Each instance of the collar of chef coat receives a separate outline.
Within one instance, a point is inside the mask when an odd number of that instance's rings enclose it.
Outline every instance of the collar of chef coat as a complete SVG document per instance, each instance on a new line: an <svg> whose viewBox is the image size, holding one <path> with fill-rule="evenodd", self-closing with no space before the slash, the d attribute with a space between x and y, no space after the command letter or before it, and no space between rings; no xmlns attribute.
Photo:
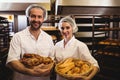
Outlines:
<svg viewBox="0 0 120 80"><path fill-rule="evenodd" d="M65 48L70 46L68 45L74 45L73 42L75 40L75 36L73 36L67 43L65 46ZM64 38L62 41L62 47L64 47Z"/></svg>
<svg viewBox="0 0 120 80"><path fill-rule="evenodd" d="M29 30L30 26L28 26L27 28L26 26L26 30L25 28L27 35L31 35L30 31ZM40 28L40 30L42 34L42 30Z"/></svg>
<svg viewBox="0 0 120 80"><path fill-rule="evenodd" d="M31 34L29 30L30 26L29 25L26 29L26 35L30 36L34 39L35 39L33 35ZM41 33L40 33L38 38L39 40L41 35L42 37L43 32L40 28Z"/></svg>

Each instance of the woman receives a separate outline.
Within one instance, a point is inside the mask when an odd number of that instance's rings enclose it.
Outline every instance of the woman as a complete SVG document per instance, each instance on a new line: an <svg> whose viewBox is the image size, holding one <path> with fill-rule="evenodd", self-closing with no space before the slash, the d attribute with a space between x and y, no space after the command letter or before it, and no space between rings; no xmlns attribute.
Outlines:
<svg viewBox="0 0 120 80"><path fill-rule="evenodd" d="M62 40L57 43L56 42L55 49L55 58L57 61L58 62L65 59L69 57L77 58L88 61L94 65L94 68L90 75L86 77L83 77L83 80L88 80L92 79L97 72L98 72L99 68L97 61L94 59L89 51L89 50L86 44L80 41L75 38L74 33L78 31L77 25L76 24L74 20L75 19L70 18L72 17L67 16L67 17L62 18L59 23L59 26L58 26L61 33L63 37L63 40ZM57 75L57 80L66 80L66 79Z"/></svg>

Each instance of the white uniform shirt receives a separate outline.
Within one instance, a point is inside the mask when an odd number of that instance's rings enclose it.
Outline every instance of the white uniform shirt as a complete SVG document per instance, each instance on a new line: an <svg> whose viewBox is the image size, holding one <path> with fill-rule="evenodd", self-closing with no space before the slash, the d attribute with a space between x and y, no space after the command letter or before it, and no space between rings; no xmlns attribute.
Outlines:
<svg viewBox="0 0 120 80"><path fill-rule="evenodd" d="M22 31L19 32L14 35L11 41L10 46L9 52L8 55L7 61L6 63L16 60L18 60L22 57L24 53L32 53L39 54L39 55L47 57L51 55L50 52L51 50L54 46L51 36L46 33L45 32L41 30L41 32L38 38L38 40L37 40L33 37L29 31L29 27L28 27ZM49 75L48 77L36 77L25 75L15 72L14 79L15 80L50 80L50 79Z"/></svg>
<svg viewBox="0 0 120 80"><path fill-rule="evenodd" d="M91 53L90 53L88 48L86 44L76 39L75 39L74 35L71 40L67 43L65 47L64 46L64 40L59 41L61 42L56 43L55 48L55 56L58 62L59 61L65 59L69 57L77 58L80 59L88 61L94 65L95 66L99 67L97 62L91 55ZM59 76L57 76L57 80L67 80Z"/></svg>

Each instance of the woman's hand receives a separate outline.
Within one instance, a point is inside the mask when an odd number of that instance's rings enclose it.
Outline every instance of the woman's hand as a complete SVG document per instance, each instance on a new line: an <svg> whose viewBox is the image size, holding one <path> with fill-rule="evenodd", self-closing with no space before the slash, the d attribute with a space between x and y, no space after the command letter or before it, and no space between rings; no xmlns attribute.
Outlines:
<svg viewBox="0 0 120 80"><path fill-rule="evenodd" d="M70 79L66 79L69 80L91 80L86 76L80 76L82 77L77 77L73 79L74 78Z"/></svg>
<svg viewBox="0 0 120 80"><path fill-rule="evenodd" d="M75 79L72 79L73 80L92 80L92 79L96 74L99 70L100 69L94 66L92 72L87 76L76 77ZM67 79L70 80L71 79Z"/></svg>
<svg viewBox="0 0 120 80"><path fill-rule="evenodd" d="M99 70L99 68L94 66L92 71L88 76L84 76L80 77L83 78L79 80L90 80L96 75Z"/></svg>

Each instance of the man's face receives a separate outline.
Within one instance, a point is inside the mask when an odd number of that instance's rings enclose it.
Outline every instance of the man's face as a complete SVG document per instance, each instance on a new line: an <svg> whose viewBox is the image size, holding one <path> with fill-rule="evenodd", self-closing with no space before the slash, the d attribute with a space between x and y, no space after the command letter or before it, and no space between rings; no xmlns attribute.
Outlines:
<svg viewBox="0 0 120 80"><path fill-rule="evenodd" d="M42 10L37 8L33 8L33 10L32 8L30 12L29 21L30 25L33 30L38 30L41 26L44 20L43 13L43 11Z"/></svg>

